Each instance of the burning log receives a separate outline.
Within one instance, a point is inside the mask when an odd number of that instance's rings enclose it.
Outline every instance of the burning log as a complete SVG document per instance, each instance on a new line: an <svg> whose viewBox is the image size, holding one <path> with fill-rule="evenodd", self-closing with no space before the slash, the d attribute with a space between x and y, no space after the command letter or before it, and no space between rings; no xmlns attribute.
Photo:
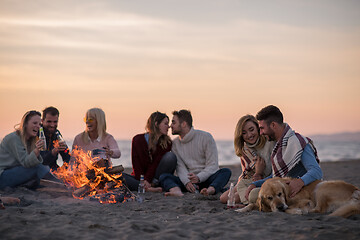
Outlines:
<svg viewBox="0 0 360 240"><path fill-rule="evenodd" d="M97 168L109 168L110 166L110 164L108 160L106 159L100 158L102 159L100 159L93 163L93 166Z"/></svg>
<svg viewBox="0 0 360 240"><path fill-rule="evenodd" d="M86 153L78 149L73 149L72 155L76 157L76 162L69 166L65 163L61 168L57 170L54 174L65 182L67 186L73 189L73 197L82 199L89 196L91 200L96 200L102 203L111 203L122 202L130 200L134 200L135 196L131 193L123 183L124 181L122 174L124 170L122 165L111 167L107 159L92 159L90 152Z"/></svg>
<svg viewBox="0 0 360 240"><path fill-rule="evenodd" d="M121 165L117 165L119 166L116 166L105 169L105 172L108 174L113 174L122 173L124 171L124 167Z"/></svg>
<svg viewBox="0 0 360 240"><path fill-rule="evenodd" d="M90 192L91 188L87 185L86 185L82 187L77 189L74 191L73 192L73 196L77 198L82 198L86 196Z"/></svg>

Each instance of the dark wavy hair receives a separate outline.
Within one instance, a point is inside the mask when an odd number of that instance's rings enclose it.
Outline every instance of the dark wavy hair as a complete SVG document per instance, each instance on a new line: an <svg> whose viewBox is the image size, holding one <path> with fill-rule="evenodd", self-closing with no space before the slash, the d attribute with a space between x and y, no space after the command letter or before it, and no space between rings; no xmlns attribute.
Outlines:
<svg viewBox="0 0 360 240"><path fill-rule="evenodd" d="M156 111L151 114L147 121L146 127L145 128L147 133L149 133L149 150L155 151L156 149L156 145L159 143L162 148L166 149L168 145L169 143L170 145L171 141L170 136L161 134L158 126L166 117L169 121L169 117L164 113L162 113L158 111Z"/></svg>

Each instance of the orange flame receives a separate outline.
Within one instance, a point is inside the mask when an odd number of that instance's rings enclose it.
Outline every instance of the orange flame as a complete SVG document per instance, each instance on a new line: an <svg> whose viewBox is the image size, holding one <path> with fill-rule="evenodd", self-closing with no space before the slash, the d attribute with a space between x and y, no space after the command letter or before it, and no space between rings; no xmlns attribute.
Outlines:
<svg viewBox="0 0 360 240"><path fill-rule="evenodd" d="M101 203L114 203L119 202L115 195L120 193L118 190L124 189L121 179L122 173L112 174L105 173L106 167L98 167L99 160L91 157L91 152L85 152L78 148L73 148L71 155L76 159L69 164L65 163L52 174L62 180L65 184L73 190L73 197L75 198L82 199L87 196L92 196ZM131 200L132 196L125 196L121 201L123 202ZM108 194L107 198L101 197L105 194Z"/></svg>
<svg viewBox="0 0 360 240"><path fill-rule="evenodd" d="M53 143L54 148L59 148L60 147L60 143L59 140L54 140ZM69 150L69 149L67 146L66 149L64 151L66 154Z"/></svg>

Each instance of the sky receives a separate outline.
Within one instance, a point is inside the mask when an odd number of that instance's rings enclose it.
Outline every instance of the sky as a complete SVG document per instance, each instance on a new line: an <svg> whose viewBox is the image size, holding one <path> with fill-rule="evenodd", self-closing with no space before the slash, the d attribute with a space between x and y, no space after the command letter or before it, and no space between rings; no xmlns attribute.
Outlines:
<svg viewBox="0 0 360 240"><path fill-rule="evenodd" d="M106 112L107 131L118 139L131 139L134 135L144 132L147 119L153 111L165 112L171 119L173 110L188 109L192 112L195 128L210 132L216 140L232 140L237 120L245 114L256 114L260 109L270 104L278 106L284 114L285 121L295 130L305 135L360 131L360 1L340 0L273 0L234 1L190 0L175 1L171 0L106 1L96 0L41 0L0 0L0 130L0 139L12 131L25 112L33 109L41 111L48 106L55 106L60 110L59 128L66 139L72 139L85 129L84 116L87 110L94 107L100 107Z"/></svg>

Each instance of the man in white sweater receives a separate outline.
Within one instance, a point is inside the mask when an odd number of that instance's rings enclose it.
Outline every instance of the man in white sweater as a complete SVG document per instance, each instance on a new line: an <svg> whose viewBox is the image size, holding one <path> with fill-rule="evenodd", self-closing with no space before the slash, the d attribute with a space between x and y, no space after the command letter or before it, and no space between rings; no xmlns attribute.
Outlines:
<svg viewBox="0 0 360 240"><path fill-rule="evenodd" d="M177 158L177 166L176 170L178 177L171 174L164 174L160 176L160 184L166 192L165 196L182 196L184 190L192 193L200 191L201 194L206 195L212 195L220 192L230 179L231 173L230 169L226 168L219 169L218 160L218 154L216 144L211 134L207 132L199 130L195 130L192 126L192 117L190 111L187 110L173 111L173 117L171 126L173 135L180 135L173 141L172 150Z"/></svg>

